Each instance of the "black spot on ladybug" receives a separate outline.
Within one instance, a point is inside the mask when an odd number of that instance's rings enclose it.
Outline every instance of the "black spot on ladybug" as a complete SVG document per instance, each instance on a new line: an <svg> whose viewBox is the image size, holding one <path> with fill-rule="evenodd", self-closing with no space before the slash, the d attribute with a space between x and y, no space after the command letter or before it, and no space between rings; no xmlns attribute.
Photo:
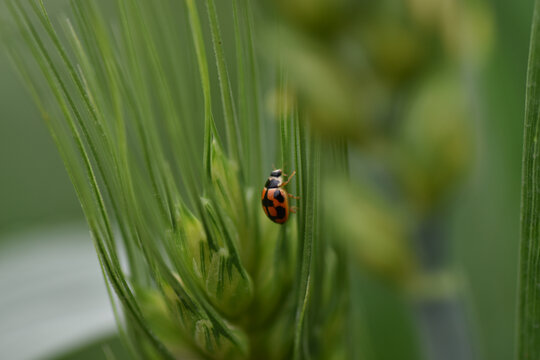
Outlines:
<svg viewBox="0 0 540 360"><path fill-rule="evenodd" d="M281 219L285 217L286 213L286 209L283 207L279 206L277 207L276 208L277 214L276 218Z"/></svg>
<svg viewBox="0 0 540 360"><path fill-rule="evenodd" d="M273 205L273 201L266 198L262 200L262 205L266 207L272 207Z"/></svg>
<svg viewBox="0 0 540 360"><path fill-rule="evenodd" d="M263 199L262 200L262 204L263 206L268 208L273 206L273 201L269 199L268 198L268 191L266 191Z"/></svg>
<svg viewBox="0 0 540 360"><path fill-rule="evenodd" d="M274 198L275 199L279 202L282 203L286 200L285 199L280 189L276 189L273 194Z"/></svg>

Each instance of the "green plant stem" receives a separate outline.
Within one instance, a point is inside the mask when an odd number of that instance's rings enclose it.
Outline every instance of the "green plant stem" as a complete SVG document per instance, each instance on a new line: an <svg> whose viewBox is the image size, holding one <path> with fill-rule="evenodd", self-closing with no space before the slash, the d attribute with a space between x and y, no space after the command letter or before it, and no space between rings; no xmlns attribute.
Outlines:
<svg viewBox="0 0 540 360"><path fill-rule="evenodd" d="M538 143L540 136L540 89L540 1L536 0L534 9L531 34L526 91L526 101L524 131L521 207L521 234L518 297L517 340L517 359L522 360L540 358L540 220L540 194L538 190L540 182L540 164L538 160L540 156L540 147Z"/></svg>

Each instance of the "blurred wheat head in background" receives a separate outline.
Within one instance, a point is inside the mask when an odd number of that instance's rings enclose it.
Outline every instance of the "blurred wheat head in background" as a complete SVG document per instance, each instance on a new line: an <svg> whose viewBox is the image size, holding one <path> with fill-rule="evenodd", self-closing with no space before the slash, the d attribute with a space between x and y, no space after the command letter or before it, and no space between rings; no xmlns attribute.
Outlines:
<svg viewBox="0 0 540 360"><path fill-rule="evenodd" d="M475 139L470 102L475 70L488 50L491 22L481 1L465 5L446 1L444 11L432 1L377 2L337 1L268 1L251 4L250 0L207 1L72 1L72 14L51 20L41 0L9 1L5 3L20 34L13 35L13 24L4 34L12 55L55 140L88 221L116 315L120 334L134 357L143 358L281 359L286 358L345 359L370 357L369 344L361 320L359 277L369 276L422 302L433 297L459 301L459 287L449 273L440 219L448 206L448 197L471 165ZM283 226L273 224L263 215L259 195L273 164L298 174L289 191L300 196L298 212ZM467 353L470 346L450 337L446 345Z"/></svg>

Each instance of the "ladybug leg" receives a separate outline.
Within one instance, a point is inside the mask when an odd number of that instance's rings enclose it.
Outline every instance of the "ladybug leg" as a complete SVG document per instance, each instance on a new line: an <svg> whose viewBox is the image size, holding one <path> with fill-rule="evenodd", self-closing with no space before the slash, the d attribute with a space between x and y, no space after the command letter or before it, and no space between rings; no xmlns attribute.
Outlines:
<svg viewBox="0 0 540 360"><path fill-rule="evenodd" d="M290 177L293 177L295 175L296 171L294 170L292 174L291 173ZM290 176L289 175L283 172L283 176L288 177Z"/></svg>
<svg viewBox="0 0 540 360"><path fill-rule="evenodd" d="M297 213L297 210L298 208L294 206L292 207L290 207L289 210L291 213Z"/></svg>
<svg viewBox="0 0 540 360"><path fill-rule="evenodd" d="M288 196L297 200L301 198L299 196L295 196L291 194L288 194Z"/></svg>
<svg viewBox="0 0 540 360"><path fill-rule="evenodd" d="M287 185L289 183L296 173L296 171L292 171L294 172L288 177L288 180L283 183L282 183L281 187L283 187Z"/></svg>

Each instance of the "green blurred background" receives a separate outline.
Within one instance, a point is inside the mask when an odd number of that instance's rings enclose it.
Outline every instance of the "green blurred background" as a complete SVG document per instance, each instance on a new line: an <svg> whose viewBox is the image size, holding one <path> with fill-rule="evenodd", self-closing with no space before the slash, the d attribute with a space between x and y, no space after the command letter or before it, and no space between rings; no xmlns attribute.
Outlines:
<svg viewBox="0 0 540 360"><path fill-rule="evenodd" d="M494 46L486 66L482 69L478 91L482 102L480 126L480 149L474 170L464 190L457 199L458 208L451 222L455 264L463 267L471 295L473 320L481 359L511 359L514 351L514 329L519 231L519 216L522 134L526 69L530 26L533 4L532 0L514 1L494 0L490 2L495 27ZM73 190L53 142L31 99L23 87L6 54L2 50L0 59L0 249L7 249L11 242L19 241L21 234L33 229L35 234L44 233L57 226L74 223L84 233L83 217ZM66 10L66 0L47 1L50 12ZM99 350L86 349L87 359L103 356L100 337L95 337ZM381 323L373 333L374 346L381 341L385 326ZM389 340L398 348L407 346L408 338ZM66 349L71 353L60 358L83 358L82 352ZM104 340L112 346L118 352L118 340ZM94 256L90 240L82 238L89 243L85 251ZM378 358L392 358L392 352L377 354ZM0 289L0 294L5 293L6 289ZM96 263L96 275L100 271Z"/></svg>

